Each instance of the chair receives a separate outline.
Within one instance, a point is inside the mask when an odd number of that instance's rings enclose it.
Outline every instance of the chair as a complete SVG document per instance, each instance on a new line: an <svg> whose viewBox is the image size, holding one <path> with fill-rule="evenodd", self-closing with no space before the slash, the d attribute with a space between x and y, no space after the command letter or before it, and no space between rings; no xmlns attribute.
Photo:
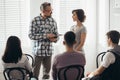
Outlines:
<svg viewBox="0 0 120 80"><path fill-rule="evenodd" d="M30 80L31 76L32 78L32 73L27 70L27 69L19 67L15 67L13 68L6 68L3 72L3 74L5 78L5 80Z"/></svg>
<svg viewBox="0 0 120 80"><path fill-rule="evenodd" d="M34 61L33 57L29 54L25 54L30 62L31 60L32 62L32 68L34 65Z"/></svg>
<svg viewBox="0 0 120 80"><path fill-rule="evenodd" d="M106 52L102 52L98 54L96 58L96 66L98 69L99 64L99 60L100 62L103 61L103 56L104 56Z"/></svg>
<svg viewBox="0 0 120 80"><path fill-rule="evenodd" d="M81 80L84 76L84 70L83 66L79 65L69 65L71 66L67 66L59 69L58 74L58 80Z"/></svg>

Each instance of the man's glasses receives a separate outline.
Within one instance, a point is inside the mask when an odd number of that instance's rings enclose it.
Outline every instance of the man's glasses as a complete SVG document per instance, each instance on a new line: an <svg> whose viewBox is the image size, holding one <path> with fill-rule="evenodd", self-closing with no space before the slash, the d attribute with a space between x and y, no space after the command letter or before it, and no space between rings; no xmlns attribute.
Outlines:
<svg viewBox="0 0 120 80"><path fill-rule="evenodd" d="M43 10L47 12L52 12L52 8L51 10Z"/></svg>

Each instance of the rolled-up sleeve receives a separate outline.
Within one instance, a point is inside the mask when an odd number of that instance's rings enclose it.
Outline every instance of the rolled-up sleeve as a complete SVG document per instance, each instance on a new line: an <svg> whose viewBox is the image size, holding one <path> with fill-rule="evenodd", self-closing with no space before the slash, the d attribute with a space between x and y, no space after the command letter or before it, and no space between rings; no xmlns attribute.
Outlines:
<svg viewBox="0 0 120 80"><path fill-rule="evenodd" d="M106 68L110 66L109 65L114 63L115 61L115 57L113 53L109 52L108 52L104 55L103 60L101 64L102 66Z"/></svg>
<svg viewBox="0 0 120 80"><path fill-rule="evenodd" d="M56 43L59 39L58 32L57 24L54 20L53 26L54 30L53 28L53 33L57 36L57 40L55 41Z"/></svg>

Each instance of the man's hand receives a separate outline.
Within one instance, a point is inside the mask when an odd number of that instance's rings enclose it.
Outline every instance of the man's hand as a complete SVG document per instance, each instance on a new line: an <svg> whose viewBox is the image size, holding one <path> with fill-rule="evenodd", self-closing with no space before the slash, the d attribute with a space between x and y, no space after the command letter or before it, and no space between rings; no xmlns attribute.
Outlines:
<svg viewBox="0 0 120 80"><path fill-rule="evenodd" d="M50 38L49 40L52 42L56 42L57 40L57 38Z"/></svg>
<svg viewBox="0 0 120 80"><path fill-rule="evenodd" d="M52 33L48 34L47 33L47 37L51 42L55 42L57 40L57 36L54 34L50 34Z"/></svg>
<svg viewBox="0 0 120 80"><path fill-rule="evenodd" d="M89 72L86 74L87 78L91 73L92 72Z"/></svg>

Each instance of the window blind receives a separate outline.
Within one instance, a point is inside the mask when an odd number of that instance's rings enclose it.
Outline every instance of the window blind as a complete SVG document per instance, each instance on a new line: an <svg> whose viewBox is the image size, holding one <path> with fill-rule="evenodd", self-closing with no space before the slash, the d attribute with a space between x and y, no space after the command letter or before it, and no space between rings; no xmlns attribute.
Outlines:
<svg viewBox="0 0 120 80"><path fill-rule="evenodd" d="M53 13L55 17L56 20L57 18L58 30L60 34L64 34L68 31L69 31L72 26L76 24L73 22L72 15L72 10L77 9L85 9L86 4L85 6L84 3L85 5L85 1L83 0L70 0L72 1L66 0L58 0L60 1L56 0L53 0L53 5L54 7L53 8L54 12ZM58 44L61 44L63 40L63 36L59 38L61 39L58 41Z"/></svg>
<svg viewBox="0 0 120 80"><path fill-rule="evenodd" d="M7 38L12 35L17 36L20 38L23 46L28 45L23 43L27 43L28 39L28 11L27 13L28 9L26 7L27 3L28 5L28 0L0 0L0 49L3 49L5 45Z"/></svg>
<svg viewBox="0 0 120 80"><path fill-rule="evenodd" d="M70 0L72 1L66 0L62 0L56 1L58 0L53 0L54 8L53 6L53 10L56 6L57 7L56 11L53 11L57 14L53 14L56 16L57 19L59 16L58 22L57 20L59 31L59 32L63 34L67 31L71 29L70 28L73 24L74 26L74 23L72 19L72 10L77 9L84 9L86 5L85 4L84 6L85 2L84 0Z"/></svg>

